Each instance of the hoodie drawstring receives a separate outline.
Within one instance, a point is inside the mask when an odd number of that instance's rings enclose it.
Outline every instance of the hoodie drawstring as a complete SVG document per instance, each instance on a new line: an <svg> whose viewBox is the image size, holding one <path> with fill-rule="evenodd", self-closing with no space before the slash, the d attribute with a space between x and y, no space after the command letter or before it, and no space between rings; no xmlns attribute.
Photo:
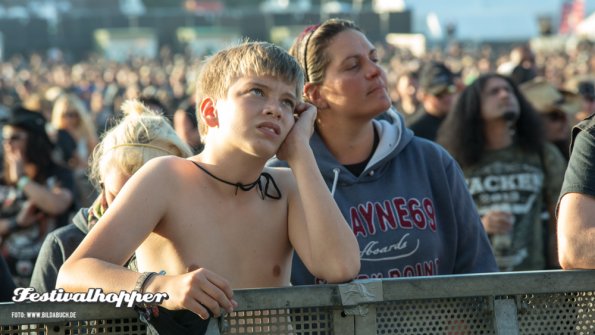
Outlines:
<svg viewBox="0 0 595 335"><path fill-rule="evenodd" d="M334 195L338 181L339 177L340 169L338 168L334 168L333 171L334 175L333 182L331 190L331 194L334 198Z"/></svg>

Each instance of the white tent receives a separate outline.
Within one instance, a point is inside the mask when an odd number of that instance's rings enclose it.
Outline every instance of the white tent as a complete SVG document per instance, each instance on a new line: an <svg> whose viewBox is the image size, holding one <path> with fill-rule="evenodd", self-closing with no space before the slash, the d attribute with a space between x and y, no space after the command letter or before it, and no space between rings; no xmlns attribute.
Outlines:
<svg viewBox="0 0 595 335"><path fill-rule="evenodd" d="M595 12L585 18L581 23L580 22L576 28L575 34L582 37L586 37L592 40L595 40Z"/></svg>

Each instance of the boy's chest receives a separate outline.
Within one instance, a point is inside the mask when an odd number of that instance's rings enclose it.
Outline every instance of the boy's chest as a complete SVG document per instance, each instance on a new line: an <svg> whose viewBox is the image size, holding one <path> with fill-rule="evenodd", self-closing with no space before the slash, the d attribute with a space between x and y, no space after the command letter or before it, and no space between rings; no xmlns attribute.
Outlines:
<svg viewBox="0 0 595 335"><path fill-rule="evenodd" d="M287 203L283 200L263 200L257 196L256 201L247 201L243 203L235 201L221 201L215 198L208 199L203 198L198 201L183 200L175 207L179 207L165 221L161 223L147 241L151 246L151 250L160 250L160 255L166 255L169 260L178 259L177 263L181 270L193 264L226 272L224 268L238 263L259 259L264 262L269 259L287 254L289 247L287 228Z"/></svg>

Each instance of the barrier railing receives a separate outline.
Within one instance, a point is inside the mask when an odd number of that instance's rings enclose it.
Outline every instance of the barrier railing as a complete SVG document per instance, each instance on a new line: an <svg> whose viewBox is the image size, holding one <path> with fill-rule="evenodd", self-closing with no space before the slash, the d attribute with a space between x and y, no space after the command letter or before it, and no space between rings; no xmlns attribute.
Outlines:
<svg viewBox="0 0 595 335"><path fill-rule="evenodd" d="M240 305L235 312L219 320L218 326L220 334L298 334L311 335L334 334L339 335L360 334L507 334L595 334L595 271L541 271L388 279L379 279L356 281L347 284L237 290L234 297ZM56 303L2 303L0 307L0 334L146 334L146 329L133 310L106 304Z"/></svg>

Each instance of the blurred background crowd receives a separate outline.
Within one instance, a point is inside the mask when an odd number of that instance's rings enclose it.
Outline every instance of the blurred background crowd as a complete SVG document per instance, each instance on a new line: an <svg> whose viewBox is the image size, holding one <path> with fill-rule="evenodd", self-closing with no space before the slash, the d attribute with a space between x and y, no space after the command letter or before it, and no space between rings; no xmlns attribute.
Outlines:
<svg viewBox="0 0 595 335"><path fill-rule="evenodd" d="M136 98L169 118L178 134L197 153L201 148L194 108L193 93L197 71L205 55L242 37L271 41L287 47L305 26L330 17L341 17L355 20L377 46L382 64L388 75L388 87L396 109L405 116L406 122L421 136L428 127L415 128L421 114L433 110L450 111L460 92L482 74L497 72L510 77L543 118L547 137L568 159L568 142L571 126L595 111L595 44L589 0L557 1L531 1L521 4L508 1L474 0L449 2L450 16L431 10L433 1L339 1L269 0L265 1L133 0L44 0L33 1L1 0L0 8L0 121L11 127L37 133L41 128L30 126L39 121L22 111L19 117L14 115L18 108L41 115L50 146L42 146L28 141L33 157L41 150L51 150L51 160L72 172L72 201L59 211L46 210L48 215L57 216L75 213L78 208L90 206L99 193L88 180L88 161L100 137L120 116L120 105L127 99ZM18 132L3 130L3 184L19 188L20 180L8 172L15 169L8 153L19 142ZM28 254L10 264L14 275L23 279L19 284L26 284L33 268L36 242ZM19 239L9 244L10 222L6 221L0 228L3 255L14 253L9 247L19 245ZM494 19L483 23L470 20L465 8L475 10ZM57 223L39 230L34 238L39 242L52 229L63 224ZM3 192L3 206L7 209L10 190ZM469 22L475 22L475 29L462 33ZM508 33L511 25L518 26L517 35ZM3 217L14 216L15 210L2 212ZM434 140L437 132L435 128L427 137ZM48 185L46 177L40 178L40 184Z"/></svg>

